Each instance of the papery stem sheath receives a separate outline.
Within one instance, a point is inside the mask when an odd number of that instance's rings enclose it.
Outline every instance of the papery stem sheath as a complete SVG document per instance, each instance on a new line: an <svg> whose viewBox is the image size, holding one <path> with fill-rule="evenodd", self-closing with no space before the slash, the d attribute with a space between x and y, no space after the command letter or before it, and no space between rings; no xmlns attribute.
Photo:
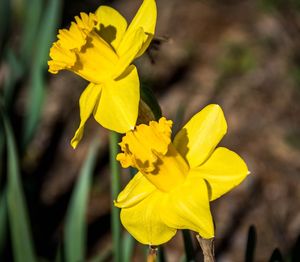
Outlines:
<svg viewBox="0 0 300 262"><path fill-rule="evenodd" d="M199 243L203 253L204 257L204 262L215 262L214 251L214 238L209 239L205 239L200 236L201 235L196 235L196 237Z"/></svg>

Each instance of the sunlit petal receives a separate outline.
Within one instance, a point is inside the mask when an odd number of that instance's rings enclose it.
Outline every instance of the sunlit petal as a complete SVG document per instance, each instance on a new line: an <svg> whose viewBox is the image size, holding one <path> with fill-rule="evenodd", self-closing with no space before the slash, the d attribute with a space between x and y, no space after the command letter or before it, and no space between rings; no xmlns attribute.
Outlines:
<svg viewBox="0 0 300 262"><path fill-rule="evenodd" d="M144 0L143 3L132 21L129 26L126 34L124 38L128 37L127 33L128 35L142 26L144 33L145 31L143 44L139 51L139 52L136 53L136 57L138 57L143 54L149 45L154 34L155 30L157 15L157 11L156 4L154 0Z"/></svg>
<svg viewBox="0 0 300 262"><path fill-rule="evenodd" d="M100 35L105 41L109 43L113 46L115 50L117 50L122 39L126 31L127 27L127 22L123 16L116 10L108 6L100 6L96 11L95 13L97 17L98 21L97 28Z"/></svg>
<svg viewBox="0 0 300 262"><path fill-rule="evenodd" d="M127 208L123 208L121 211L121 221L123 225L132 236L136 238L140 242L147 245L159 245L164 243L171 239L176 233L176 229L168 227L161 218L161 216L164 212L164 205L163 205L166 194L163 193L155 189L148 197L141 201L137 204L131 207Z"/></svg>
<svg viewBox="0 0 300 262"><path fill-rule="evenodd" d="M130 181L123 190L118 196L117 200L114 202L115 206L119 207L120 208L127 208L137 204L148 196L154 191L157 190L156 187L145 178L142 173L138 172Z"/></svg>
<svg viewBox="0 0 300 262"><path fill-rule="evenodd" d="M181 129L175 137L174 142L173 142L179 153L186 159L189 164L191 168L198 166L204 162L208 158L222 138L226 134L227 126L225 118L222 110L219 105L212 104L207 106L202 110L191 118L189 122Z"/></svg>
<svg viewBox="0 0 300 262"><path fill-rule="evenodd" d="M80 120L81 118L80 124L71 142L72 148L76 148L82 137L83 136L84 128L86 122L92 113L99 98L101 91L101 86L90 83L83 92L81 96L79 101L80 111Z"/></svg>
<svg viewBox="0 0 300 262"><path fill-rule="evenodd" d="M108 129L113 130L120 133L124 133L129 130L134 128L137 119L138 113L138 106L140 97L139 92L139 80L136 68L132 65L133 66L128 67L122 76L116 80L107 81L103 85L100 101L94 111L94 116L97 121L103 126Z"/></svg>
<svg viewBox="0 0 300 262"><path fill-rule="evenodd" d="M204 238L210 238L214 237L214 227L209 205L207 187L203 179L195 177L187 177L186 181L171 192L168 193L166 198L163 212L161 213L161 217L166 224L171 228L184 229L188 229L197 232Z"/></svg>
<svg viewBox="0 0 300 262"><path fill-rule="evenodd" d="M239 155L234 152L222 147L219 147L214 151L210 157L204 164L199 167L195 168L190 171L189 176L193 176L205 179L208 184L208 189L210 201L214 200L229 191L233 188L241 183L246 177L249 173L247 166L243 160Z"/></svg>
<svg viewBox="0 0 300 262"><path fill-rule="evenodd" d="M124 37L117 51L118 57L119 55L119 60L117 64L116 65L114 73L115 77L117 77L127 68L129 64L131 64L137 54L141 48L144 42L144 34L143 27L142 29L141 27L127 35L129 36L125 38Z"/></svg>

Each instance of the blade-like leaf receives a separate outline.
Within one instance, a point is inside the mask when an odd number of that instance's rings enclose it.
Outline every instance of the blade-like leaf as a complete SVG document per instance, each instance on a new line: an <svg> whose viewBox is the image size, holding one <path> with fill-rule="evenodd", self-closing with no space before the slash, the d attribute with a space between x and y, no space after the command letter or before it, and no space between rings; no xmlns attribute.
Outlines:
<svg viewBox="0 0 300 262"><path fill-rule="evenodd" d="M114 132L110 132L110 156L111 178L111 199L113 200L116 199L120 191L121 186L120 175L120 166L116 158L119 148L118 141L119 143L119 134ZM111 214L112 238L113 236L113 260L116 262L122 262L122 258L121 233L120 212L119 208L115 207L112 200Z"/></svg>
<svg viewBox="0 0 300 262"><path fill-rule="evenodd" d="M10 17L11 12L10 11L10 1L8 0L0 0L0 39L0 59L1 57L2 49L4 42L5 40L6 42L6 34L7 34Z"/></svg>
<svg viewBox="0 0 300 262"><path fill-rule="evenodd" d="M89 262L100 262L111 261L112 255L112 248L110 245L109 247L103 250L100 251L102 252L98 252L100 253L94 256L94 257L89 260Z"/></svg>
<svg viewBox="0 0 300 262"><path fill-rule="evenodd" d="M300 261L300 235L299 235L294 244L291 251L291 260L289 261L294 262Z"/></svg>
<svg viewBox="0 0 300 262"><path fill-rule="evenodd" d="M152 112L155 117L156 120L160 119L162 115L161 109L156 98L155 97L153 92L151 88L145 83L141 83L141 99L148 105Z"/></svg>
<svg viewBox="0 0 300 262"><path fill-rule="evenodd" d="M249 227L248 236L246 249L245 258L245 262L253 262L254 260L255 251L256 243L256 231L254 226L252 225Z"/></svg>
<svg viewBox="0 0 300 262"><path fill-rule="evenodd" d="M123 261L126 262L131 262L132 260L133 253L135 244L135 240L129 233L125 232L125 234L123 236Z"/></svg>
<svg viewBox="0 0 300 262"><path fill-rule="evenodd" d="M26 114L26 120L24 130L23 148L24 150L34 134L37 127L44 99L45 87L44 71L47 65L48 55L50 46L52 41L54 37L60 15L61 5L62 1L58 0L51 0L46 7L43 16L36 41L38 44L35 49L33 65L31 70L30 83L30 89L28 95L28 99L29 102Z"/></svg>
<svg viewBox="0 0 300 262"><path fill-rule="evenodd" d="M98 143L93 143L89 151L88 155L82 168L72 196L69 208L68 208L65 226L64 241L65 253L66 261L71 262L85 261L86 238L86 234L87 228L85 219L86 215L86 210L92 177L93 171L95 165L97 153L98 147L99 149Z"/></svg>
<svg viewBox="0 0 300 262"><path fill-rule="evenodd" d="M2 192L0 200L0 258L4 249L6 237L7 237L7 213L6 194L6 190L3 191L5 192Z"/></svg>
<svg viewBox="0 0 300 262"><path fill-rule="evenodd" d="M283 258L281 253L279 249L277 247L273 252L269 261L270 262L283 262Z"/></svg>
<svg viewBox="0 0 300 262"><path fill-rule="evenodd" d="M158 260L157 258L158 262L165 262L167 261L164 250L163 246L161 245L158 249Z"/></svg>
<svg viewBox="0 0 300 262"><path fill-rule="evenodd" d="M192 239L189 230L182 230L183 239L184 241L184 245L185 251L186 261L189 262L195 261L195 253Z"/></svg>
<svg viewBox="0 0 300 262"><path fill-rule="evenodd" d="M13 102L14 96L16 92L16 85L19 79L20 79L24 72L24 68L23 66L18 59L15 53L11 48L7 48L5 51L4 56L9 68L9 73L6 78L5 76L3 90L4 103L6 110L6 112L9 112L14 103Z"/></svg>
<svg viewBox="0 0 300 262"><path fill-rule="evenodd" d="M40 24L40 20L42 13L43 1L41 0L27 0L26 3L27 8L24 9L25 13L24 15L23 32L20 51L21 59L27 66L31 63L31 58L35 47L36 41L36 37L38 33L38 28Z"/></svg>
<svg viewBox="0 0 300 262"><path fill-rule="evenodd" d="M20 178L19 165L15 141L12 129L8 120L5 114L0 107L0 113L2 117L5 132L7 149L7 166L8 170L7 183L7 202L10 231L12 242L13 253L14 257L14 261L19 262L27 261L34 262L36 261L33 245L28 216L28 212L26 208L25 198L24 196Z"/></svg>

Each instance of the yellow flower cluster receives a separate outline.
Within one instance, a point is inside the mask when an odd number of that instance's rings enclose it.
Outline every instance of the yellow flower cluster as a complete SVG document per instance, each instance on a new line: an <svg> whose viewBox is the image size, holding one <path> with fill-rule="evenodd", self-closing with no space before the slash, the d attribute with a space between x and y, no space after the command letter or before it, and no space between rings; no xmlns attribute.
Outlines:
<svg viewBox="0 0 300 262"><path fill-rule="evenodd" d="M216 147L227 131L227 125L222 109L217 105L209 105L199 112L178 132L173 141L171 139L172 122L163 117L158 120L136 126L140 96L139 89L139 81L136 67L130 63L144 52L149 45L154 34L156 19L156 5L154 0L144 0L136 15L129 26L124 18L115 10L106 6L100 6L95 13L86 14L82 13L71 25L69 29L60 30L56 41L50 51L49 72L54 73L64 69L72 71L90 82L80 97L80 124L71 143L74 149L82 138L85 123L91 114L102 126L120 133L125 133L120 144L122 152L116 157L124 168L131 166L139 170L115 201L115 205L121 209L121 220L125 228L141 243L152 245L163 244L173 237L178 229L189 229L199 233L204 238L214 238L214 228L209 203L224 194L243 181L249 172L245 162L235 153L223 147Z"/></svg>

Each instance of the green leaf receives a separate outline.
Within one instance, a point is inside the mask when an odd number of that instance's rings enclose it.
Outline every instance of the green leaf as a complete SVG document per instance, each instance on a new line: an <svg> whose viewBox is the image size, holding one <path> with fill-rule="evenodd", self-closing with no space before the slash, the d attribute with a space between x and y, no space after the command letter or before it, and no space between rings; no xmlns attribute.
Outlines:
<svg viewBox="0 0 300 262"><path fill-rule="evenodd" d="M273 252L269 261L270 262L283 262L283 258L281 253L279 249L277 247Z"/></svg>
<svg viewBox="0 0 300 262"><path fill-rule="evenodd" d="M161 109L157 100L152 90L147 84L143 83L141 83L141 99L148 105L152 112L155 117L156 120L160 119L162 115Z"/></svg>
<svg viewBox="0 0 300 262"><path fill-rule="evenodd" d="M63 252L62 247L60 244L57 248L56 254L54 262L61 262L65 261L63 259Z"/></svg>
<svg viewBox="0 0 300 262"><path fill-rule="evenodd" d="M88 199L92 178L93 170L95 166L97 154L97 151L99 147L98 143L93 143L89 151L88 155L82 168L72 196L69 208L68 207L66 222L64 237L64 242L66 261L71 262L85 261L86 245L86 234L87 230L86 221L86 210Z"/></svg>
<svg viewBox="0 0 300 262"><path fill-rule="evenodd" d="M25 8L24 23L22 39L21 43L20 54L22 62L28 65L31 63L31 59L33 52L34 49L37 43L39 44L39 42L35 40L38 34L38 30L40 23L41 13L42 15L43 0L27 0L26 3L27 8Z"/></svg>
<svg viewBox="0 0 300 262"><path fill-rule="evenodd" d="M165 262L167 261L166 258L163 246L162 245L158 247L158 262Z"/></svg>
<svg viewBox="0 0 300 262"><path fill-rule="evenodd" d="M112 255L112 248L110 245L109 247L103 250L102 249L100 253L99 251L99 254L95 255L94 257L89 260L89 262L98 262L111 261Z"/></svg>
<svg viewBox="0 0 300 262"><path fill-rule="evenodd" d="M125 232L125 234L123 236L123 260L121 261L127 262L131 262L132 260L133 253L135 244L135 240L129 233Z"/></svg>
<svg viewBox="0 0 300 262"><path fill-rule="evenodd" d="M0 59L1 57L1 53L3 45L6 40L6 37L5 37L7 33L9 24L11 11L10 10L10 1L8 0L0 0L0 7L1 5L0 12Z"/></svg>
<svg viewBox="0 0 300 262"><path fill-rule="evenodd" d="M182 232L184 243L185 252L186 258L186 262L190 262L195 261L195 253L192 239L189 230L182 230Z"/></svg>
<svg viewBox="0 0 300 262"><path fill-rule="evenodd" d="M44 88L45 84L44 72L47 66L48 55L51 44L55 34L59 19L62 1L58 0L50 0L47 5L45 9L41 23L36 40L38 44L35 49L33 64L31 69L30 84L30 89L28 95L28 99L29 102L26 114L26 120L24 129L23 148L24 150L34 134L37 127L44 99L45 92Z"/></svg>
<svg viewBox="0 0 300 262"><path fill-rule="evenodd" d="M290 255L291 259L289 260L292 262L299 262L300 260L300 235L299 235L292 247L292 249Z"/></svg>
<svg viewBox="0 0 300 262"><path fill-rule="evenodd" d="M120 213L119 208L115 207L112 200L116 199L121 189L120 172L120 166L116 158L119 148L118 141L119 143L119 135L115 132L111 132L109 141L110 145L110 163L111 171L110 169L111 175L111 197L112 201L111 212L111 222L113 242L113 254L114 258L113 258L115 262L121 262L122 260L121 232Z"/></svg>
<svg viewBox="0 0 300 262"><path fill-rule="evenodd" d="M249 227L248 236L246 249L245 256L245 262L253 262L254 260L256 244L256 231L254 226L252 225Z"/></svg>
<svg viewBox="0 0 300 262"><path fill-rule="evenodd" d="M4 90L3 94L6 111L9 112L14 103L13 104L14 97L16 90L16 84L23 74L24 72L24 68L23 66L18 59L15 53L11 48L7 48L4 55L7 62L9 68L9 72L8 76L4 79Z"/></svg>
<svg viewBox="0 0 300 262"><path fill-rule="evenodd" d="M10 231L12 242L12 246L14 258L14 261L19 262L27 261L34 262L36 261L33 245L28 216L28 212L26 208L25 199L21 183L20 176L18 157L13 132L9 122L2 108L0 108L0 113L2 117L6 137L7 149L7 166L8 170L7 183L7 202L9 223Z"/></svg>
<svg viewBox="0 0 300 262"><path fill-rule="evenodd" d="M2 193L0 200L0 258L5 246L5 242L7 235L7 222L8 224L7 216L6 191L5 189Z"/></svg>

